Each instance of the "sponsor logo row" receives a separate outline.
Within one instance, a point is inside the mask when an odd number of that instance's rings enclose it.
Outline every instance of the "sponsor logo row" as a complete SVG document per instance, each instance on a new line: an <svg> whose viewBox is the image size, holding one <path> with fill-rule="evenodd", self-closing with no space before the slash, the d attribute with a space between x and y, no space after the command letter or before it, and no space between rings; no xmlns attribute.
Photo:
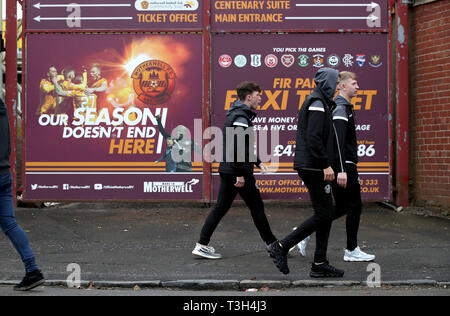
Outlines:
<svg viewBox="0 0 450 316"><path fill-rule="evenodd" d="M144 193L189 193L194 192L193 187L197 185L201 181L195 178L187 182L180 181L178 182L171 182L167 181L161 182L143 182L143 189ZM135 185L129 185L125 186L121 185L106 185L102 184L86 185L82 185L62 184L62 191L81 190L93 190L97 191L108 190L135 190ZM59 190L61 186L57 185L49 185L31 184L31 191L42 190Z"/></svg>
<svg viewBox="0 0 450 316"><path fill-rule="evenodd" d="M218 63L223 68L228 68L234 65L239 68L243 68L247 66L258 68L264 65L269 68L274 68L281 64L286 67L289 68L295 65L302 67L312 66L317 68L326 67L324 66L335 67L344 66L348 68L355 66L361 67L368 66L375 68L378 68L383 65L380 55L374 55L358 54L354 55L350 54L345 54L341 56L334 54L327 56L320 54L309 55L303 54L297 57L291 54L285 54L280 57L273 54L269 54L264 57L260 54L252 54L249 56L241 55L243 54L237 55L233 58L228 54L224 54L219 57Z"/></svg>

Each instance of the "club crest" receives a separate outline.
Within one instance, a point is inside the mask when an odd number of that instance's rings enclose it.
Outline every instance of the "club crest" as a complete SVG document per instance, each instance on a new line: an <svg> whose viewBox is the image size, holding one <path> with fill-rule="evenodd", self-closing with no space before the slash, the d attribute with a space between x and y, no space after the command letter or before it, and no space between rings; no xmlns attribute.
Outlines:
<svg viewBox="0 0 450 316"><path fill-rule="evenodd" d="M140 64L132 73L133 87L137 95L139 100L148 105L157 105L162 104L168 101L175 88L176 73L169 64L159 60L151 60Z"/></svg>
<svg viewBox="0 0 450 316"><path fill-rule="evenodd" d="M281 61L284 66L288 68L294 65L295 61L295 57L293 55L289 54L286 54L281 57Z"/></svg>

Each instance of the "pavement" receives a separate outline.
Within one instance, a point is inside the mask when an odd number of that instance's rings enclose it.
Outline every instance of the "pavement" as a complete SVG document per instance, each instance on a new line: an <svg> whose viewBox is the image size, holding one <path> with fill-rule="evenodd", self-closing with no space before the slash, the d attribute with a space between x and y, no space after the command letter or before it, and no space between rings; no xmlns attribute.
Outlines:
<svg viewBox="0 0 450 316"><path fill-rule="evenodd" d="M44 208L16 208L17 221L27 233L39 265L46 278L48 286L65 286L67 278L76 270L68 269L74 263L80 266L81 287L110 288L147 288L201 290L241 290L251 288L281 289L307 287L365 286L368 278L374 270L368 263L347 263L343 261L344 248L346 243L345 218L335 221L331 232L328 255L330 263L345 271L344 278L318 280L309 278L310 265L313 259L315 240L314 235L307 249L307 256L303 257L296 251L290 254L288 261L291 273L285 276L279 272L268 255L245 205L237 201L214 233L210 245L223 255L222 260L210 260L194 257L191 252L198 238L203 223L211 208L198 203L73 203ZM385 286L434 286L447 288L450 284L450 220L443 218L418 216L407 212L398 213L375 204L366 204L363 212L359 234L359 244L364 251L375 255L381 274L381 284ZM266 212L274 234L281 239L312 214L312 207L308 204L267 202ZM0 235L0 285L11 285L19 282L25 273L22 263L7 237Z"/></svg>

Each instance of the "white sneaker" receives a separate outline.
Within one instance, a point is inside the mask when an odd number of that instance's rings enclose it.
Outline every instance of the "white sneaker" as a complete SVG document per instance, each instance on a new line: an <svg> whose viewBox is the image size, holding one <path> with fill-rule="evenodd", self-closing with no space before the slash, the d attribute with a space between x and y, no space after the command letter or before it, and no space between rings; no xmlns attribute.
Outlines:
<svg viewBox="0 0 450 316"><path fill-rule="evenodd" d="M306 248L309 241L311 237L309 236L303 240L295 246L291 248L290 248L289 252L290 252L297 248L298 248L300 253L304 258L306 255ZM294 231L298 228L296 227L294 227L293 230Z"/></svg>
<svg viewBox="0 0 450 316"><path fill-rule="evenodd" d="M221 259L222 257L222 255L218 253L216 253L214 248L213 247L200 245L199 243L196 243L196 245L192 253L194 255L209 259Z"/></svg>
<svg viewBox="0 0 450 316"><path fill-rule="evenodd" d="M292 247L289 249L289 252L291 252L298 246L296 245ZM296 227L294 227L293 230L294 231L298 228Z"/></svg>
<svg viewBox="0 0 450 316"><path fill-rule="evenodd" d="M348 251L346 248L344 251L344 261L349 262L365 262L372 261L375 259L375 255L371 255L364 252L360 250L360 247L356 247L354 251Z"/></svg>
<svg viewBox="0 0 450 316"><path fill-rule="evenodd" d="M309 236L303 240L297 245L300 252L303 257L307 256L306 255L306 248L309 241L311 237Z"/></svg>

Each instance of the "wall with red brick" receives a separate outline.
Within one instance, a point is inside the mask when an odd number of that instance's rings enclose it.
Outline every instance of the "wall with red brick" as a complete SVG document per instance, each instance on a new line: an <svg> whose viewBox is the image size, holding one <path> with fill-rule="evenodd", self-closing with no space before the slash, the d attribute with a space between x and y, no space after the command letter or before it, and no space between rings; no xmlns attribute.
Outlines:
<svg viewBox="0 0 450 316"><path fill-rule="evenodd" d="M450 0L439 0L410 8L410 31L411 117L411 170L413 203L418 204L425 203L450 206L450 52Z"/></svg>

